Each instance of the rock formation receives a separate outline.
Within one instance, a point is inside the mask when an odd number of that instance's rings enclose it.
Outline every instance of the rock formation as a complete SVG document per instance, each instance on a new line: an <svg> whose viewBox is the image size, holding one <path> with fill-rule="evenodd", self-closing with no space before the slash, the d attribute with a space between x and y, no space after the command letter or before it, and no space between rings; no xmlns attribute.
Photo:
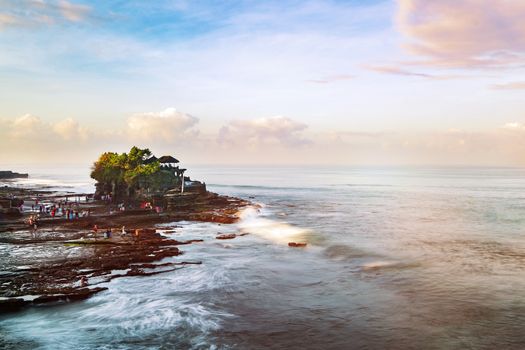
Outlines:
<svg viewBox="0 0 525 350"><path fill-rule="evenodd" d="M28 174L12 172L13 171L0 171L0 179L9 179L24 178L28 178Z"/></svg>

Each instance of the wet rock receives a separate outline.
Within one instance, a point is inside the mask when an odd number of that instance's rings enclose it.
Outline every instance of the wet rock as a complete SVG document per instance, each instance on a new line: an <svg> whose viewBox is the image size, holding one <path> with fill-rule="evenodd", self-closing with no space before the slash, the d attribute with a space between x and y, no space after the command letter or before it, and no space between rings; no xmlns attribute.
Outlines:
<svg viewBox="0 0 525 350"><path fill-rule="evenodd" d="M152 228L144 228L142 229L136 229L135 231L135 235L138 236L153 235L156 233L156 229Z"/></svg>
<svg viewBox="0 0 525 350"><path fill-rule="evenodd" d="M7 298L9 299L4 299L0 300L0 313L5 313L18 311L19 310L25 306L29 304L29 302L21 298Z"/></svg>
<svg viewBox="0 0 525 350"><path fill-rule="evenodd" d="M9 179L24 178L28 178L28 174L26 173L18 173L11 171L0 171L0 179Z"/></svg>
<svg viewBox="0 0 525 350"><path fill-rule="evenodd" d="M306 247L307 245L307 243L301 242L289 242L288 245L290 247Z"/></svg>
<svg viewBox="0 0 525 350"><path fill-rule="evenodd" d="M233 239L237 237L237 235L235 234L221 234L217 236L216 235L216 239L225 240L229 239Z"/></svg>
<svg viewBox="0 0 525 350"><path fill-rule="evenodd" d="M230 224L239 220L239 209L251 204L247 201L206 192L201 194L187 207L182 206L174 211L167 211L160 214L150 210L128 210L121 212L110 211L109 203L91 201L71 204L80 211L89 211L91 215L78 219L70 220L42 215L37 232L30 232L23 218L5 219L0 216L0 232L13 232L0 237L1 242L20 245L25 244L56 247L58 242L63 243L67 246L78 246L79 255L65 257L51 253L48 258L32 263L30 268L18 269L14 266L5 268L0 275L0 303L0 312L16 311L28 305L86 299L106 288L93 288L92 278L100 276L102 280L108 281L116 277L131 276L145 276L172 271L181 267L162 269L164 266L198 264L202 262L183 262L159 264L153 263L168 257L173 257L183 253L176 246L200 242L204 240L177 241L163 236L151 227L158 224L179 221L198 221ZM2 188L0 192L0 197L16 195L20 198L33 198L38 196L43 201L63 200L64 196L51 192L28 190L17 188ZM107 229L113 232L111 238L102 239L102 235ZM129 270L124 275L112 275L113 270ZM220 239L234 239L235 233L216 237ZM98 225L99 231L96 240L93 230L94 225ZM172 231L179 226L170 226L165 228ZM143 269L160 269L154 272ZM124 225L126 234L121 234ZM96 284L103 283L98 278Z"/></svg>
<svg viewBox="0 0 525 350"><path fill-rule="evenodd" d="M97 287L92 289L86 288L77 289L67 293L62 294L44 295L37 298L33 300L33 304L37 304L55 302L63 301L84 300L97 293L109 289L105 287Z"/></svg>

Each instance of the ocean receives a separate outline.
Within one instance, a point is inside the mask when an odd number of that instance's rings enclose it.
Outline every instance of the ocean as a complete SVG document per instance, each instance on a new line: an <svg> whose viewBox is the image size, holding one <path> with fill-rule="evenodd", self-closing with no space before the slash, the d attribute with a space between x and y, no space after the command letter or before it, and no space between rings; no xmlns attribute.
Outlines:
<svg viewBox="0 0 525 350"><path fill-rule="evenodd" d="M408 349L525 349L525 169L518 168L354 167L210 167L190 167L189 176L206 182L210 191L248 199L261 206L244 210L240 221L234 225L182 222L175 233L167 234L176 239L205 239L203 243L183 246L184 254L165 261L202 261L203 265L190 265L172 272L153 276L115 279L106 285L109 289L85 301L59 305L30 308L19 313L0 316L0 347L19 349ZM19 182L20 186L47 185L55 189L85 192L94 189L87 167L63 169L26 169L32 176ZM219 233L247 232L251 234L229 241L219 241L214 238ZM12 255L21 248L0 244L0 256ZM287 242L308 242L307 248L289 248Z"/></svg>

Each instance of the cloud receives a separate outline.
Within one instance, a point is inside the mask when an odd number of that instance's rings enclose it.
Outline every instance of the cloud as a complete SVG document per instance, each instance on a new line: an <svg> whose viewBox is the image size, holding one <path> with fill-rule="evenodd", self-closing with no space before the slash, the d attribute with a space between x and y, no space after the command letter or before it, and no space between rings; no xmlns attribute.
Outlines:
<svg viewBox="0 0 525 350"><path fill-rule="evenodd" d="M71 118L55 122L47 121L31 114L27 114L14 118L0 118L0 148L4 150L0 162L32 165L37 163L50 164L66 163L71 164L88 163L107 147L111 147L113 138L103 139L108 134L104 132L96 132L83 127L75 120Z"/></svg>
<svg viewBox="0 0 525 350"><path fill-rule="evenodd" d="M456 129L425 131L403 131L378 133L373 137L363 137L358 133L345 135L334 139L331 135L316 139L315 148L309 150L310 159L316 159L331 164L390 165L442 165L481 166L513 166L525 164L525 127L520 123L510 123L503 127L480 131L472 131Z"/></svg>
<svg viewBox="0 0 525 350"><path fill-rule="evenodd" d="M525 126L523 124L516 122L511 122L504 124L502 127L502 129L511 130L516 130L520 131L525 130Z"/></svg>
<svg viewBox="0 0 525 350"><path fill-rule="evenodd" d="M48 144L69 143L80 143L99 142L103 140L106 144L111 142L122 143L136 142L157 144L162 143L171 145L194 140L198 135L198 130L194 127L198 122L197 118L185 113L179 112L174 108L168 108L159 112L137 113L128 118L122 129L111 129L97 130L82 126L76 119L68 118L55 122L44 121L39 117L31 114L27 114L11 119L0 119L0 139L18 144L44 143Z"/></svg>
<svg viewBox="0 0 525 350"><path fill-rule="evenodd" d="M90 11L90 7L83 5L74 4L64 0L58 2L58 8L63 17L68 20L73 22L77 22L83 20Z"/></svg>
<svg viewBox="0 0 525 350"><path fill-rule="evenodd" d="M1 13L0 14L0 28L14 25L18 23L18 19L14 16L9 14Z"/></svg>
<svg viewBox="0 0 525 350"><path fill-rule="evenodd" d="M22 143L42 142L49 143L53 143L53 140L60 139L67 141L79 141L87 139L89 132L86 128L81 127L77 121L71 118L64 119L64 120L52 123L43 121L40 117L30 114L25 114L21 116L11 119L2 119L2 126L3 136L0 132L0 136L10 140L10 142Z"/></svg>
<svg viewBox="0 0 525 350"><path fill-rule="evenodd" d="M525 2L501 0L495 1L463 0L442 0L438 1L416 0L398 0L397 24L400 31L406 35L409 39L405 46L410 52L425 58L420 64L444 67L474 67L478 68L491 67L509 67L522 66L525 62Z"/></svg>
<svg viewBox="0 0 525 350"><path fill-rule="evenodd" d="M408 76L415 77L419 77L433 79L437 78L437 77L429 74L413 72L399 67L393 66L382 66L368 65L364 65L363 67L368 70L373 71L379 73L391 74L396 75Z"/></svg>
<svg viewBox="0 0 525 350"><path fill-rule="evenodd" d="M37 26L47 25L66 22L79 22L85 20L92 10L89 6L75 3L64 0L50 1L46 2L42 0L7 0L0 4L0 28L15 27L26 27L31 28Z"/></svg>
<svg viewBox="0 0 525 350"><path fill-rule="evenodd" d="M179 112L174 108L168 108L162 111L136 114L128 118L126 133L131 139L146 141L161 140L170 143L176 143L198 135L198 130L194 128L199 120L197 118L185 113Z"/></svg>
<svg viewBox="0 0 525 350"><path fill-rule="evenodd" d="M247 145L253 148L256 147L266 145L291 146L299 146L307 144L311 142L303 136L303 131L307 129L307 125L282 116L269 117L250 120L241 120L233 121L222 127L219 132L217 139L220 145L234 145L238 144Z"/></svg>
<svg viewBox="0 0 525 350"><path fill-rule="evenodd" d="M452 79L463 78L458 75L440 75L417 72L415 72L407 69L399 65L361 65L364 69L378 73L385 74L401 76L420 78L423 78L431 80L447 80Z"/></svg>
<svg viewBox="0 0 525 350"><path fill-rule="evenodd" d="M443 165L525 165L525 124L519 120L482 131L472 131L455 128L429 131L362 131L342 130L311 132L305 124L283 116L231 121L218 130L201 136L196 129L198 119L169 107L164 111L133 114L121 128L98 130L85 127L72 118L54 122L46 121L34 115L28 114L9 119L0 119L0 148L7 150L3 155L1 162L69 162L73 159L77 162L91 163L103 151L123 152L134 145L151 148L156 154L174 153L188 163L217 164L339 164L384 165L424 164Z"/></svg>
<svg viewBox="0 0 525 350"><path fill-rule="evenodd" d="M71 118L64 119L66 120L58 122L53 125L53 131L60 136L65 140L70 140L77 139L86 140L88 136L88 132L86 128L81 127L77 121Z"/></svg>
<svg viewBox="0 0 525 350"><path fill-rule="evenodd" d="M10 123L8 123L8 127L7 132L8 136L13 139L18 139L33 138L38 137L42 135L43 131L46 131L46 127L39 117L30 114L26 114L16 118Z"/></svg>
<svg viewBox="0 0 525 350"><path fill-rule="evenodd" d="M525 90L525 82L520 82L522 81L518 82L513 82L497 84L492 85L491 88L497 90Z"/></svg>
<svg viewBox="0 0 525 350"><path fill-rule="evenodd" d="M320 78L321 79L310 79L306 81L310 83L321 84L327 84L342 81L346 81L355 79L356 75L344 74L339 74L337 75L332 75Z"/></svg>

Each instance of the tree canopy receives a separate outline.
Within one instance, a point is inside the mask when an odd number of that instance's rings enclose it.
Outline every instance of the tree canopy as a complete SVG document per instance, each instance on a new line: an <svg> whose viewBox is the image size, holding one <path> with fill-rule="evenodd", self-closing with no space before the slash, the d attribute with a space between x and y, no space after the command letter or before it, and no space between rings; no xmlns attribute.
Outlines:
<svg viewBox="0 0 525 350"><path fill-rule="evenodd" d="M171 172L162 169L158 160L145 164L145 161L153 155L149 149L141 149L135 146L127 153L104 152L93 165L91 173L91 177L97 181L97 192L102 193L112 193L115 197L119 197L123 196L132 197L136 194L137 190L144 190L155 192L161 191L168 187L174 186L177 180L176 176Z"/></svg>

